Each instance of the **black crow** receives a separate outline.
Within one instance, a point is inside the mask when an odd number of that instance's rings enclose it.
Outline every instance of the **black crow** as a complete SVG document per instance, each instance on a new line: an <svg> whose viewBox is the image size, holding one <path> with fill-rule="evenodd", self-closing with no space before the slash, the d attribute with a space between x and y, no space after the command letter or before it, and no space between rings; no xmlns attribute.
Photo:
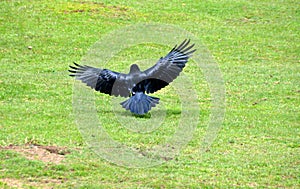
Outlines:
<svg viewBox="0 0 300 189"><path fill-rule="evenodd" d="M120 103L122 107L130 111L135 114L142 115L147 113L151 108L156 106L159 102L159 98L146 95L145 93L153 93L165 87L177 77L183 69L188 60L196 49L192 49L195 44L189 46L190 40L184 40L177 48L177 44L165 57L161 57L155 65L144 71L140 71L138 65L134 64L131 65L129 73L127 74L115 72L108 69L95 68L90 66L80 65L74 62L75 66L71 66L69 72L71 72L70 76L74 77L78 80L80 80L88 86L102 93L116 96L127 97L131 97L122 103Z"/></svg>

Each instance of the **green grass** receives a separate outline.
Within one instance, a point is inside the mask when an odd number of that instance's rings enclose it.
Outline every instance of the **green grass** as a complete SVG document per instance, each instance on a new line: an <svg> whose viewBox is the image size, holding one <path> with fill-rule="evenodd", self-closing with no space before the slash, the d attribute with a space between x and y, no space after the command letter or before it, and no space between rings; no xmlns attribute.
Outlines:
<svg viewBox="0 0 300 189"><path fill-rule="evenodd" d="M34 143L45 145L67 146L71 151L62 164L58 165L29 160L14 151L0 150L0 179L11 178L20 180L27 187L40 188L44 186L41 180L50 180L50 186L57 188L77 187L84 188L184 188L233 188L300 188L300 119L299 115L300 105L300 68L299 3L293 0L281 1L207 1L203 2L189 1L182 3L175 1L121 1L101 1L102 3L60 0L52 1L13 1L0 1L0 146ZM194 137L176 158L156 167L135 169L122 167L109 163L89 150L75 123L72 102L74 81L68 76L67 70L72 61L80 62L93 44L108 33L127 25L144 22L149 23L165 23L177 25L198 37L208 48L216 60L223 74L226 87L226 115L222 128L209 151L204 154L199 154L202 138L208 123L210 112L210 95L208 86L201 71L192 62L183 70L191 78L197 92L201 113ZM110 108L108 96L96 94L96 105L99 116L106 130L114 139L137 148L148 148L164 141L173 134L180 115L180 104L173 102L177 97L170 86L158 93L167 108L167 116L163 125L156 131L144 134L133 133L121 127L117 122ZM139 46L120 53L111 60L111 69L123 71L133 62L143 57L160 58L169 48L154 46ZM51 183L51 179L60 179L62 183ZM9 187L0 181L0 187ZM32 186L30 181L37 182Z"/></svg>

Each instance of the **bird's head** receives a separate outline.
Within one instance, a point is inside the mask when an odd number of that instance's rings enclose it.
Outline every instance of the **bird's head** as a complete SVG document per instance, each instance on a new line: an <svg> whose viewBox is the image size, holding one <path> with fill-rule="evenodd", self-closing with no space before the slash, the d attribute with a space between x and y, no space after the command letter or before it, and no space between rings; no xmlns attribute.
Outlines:
<svg viewBox="0 0 300 189"><path fill-rule="evenodd" d="M140 73L140 70L137 64L132 64L130 68L130 72L129 73L131 74L136 73Z"/></svg>

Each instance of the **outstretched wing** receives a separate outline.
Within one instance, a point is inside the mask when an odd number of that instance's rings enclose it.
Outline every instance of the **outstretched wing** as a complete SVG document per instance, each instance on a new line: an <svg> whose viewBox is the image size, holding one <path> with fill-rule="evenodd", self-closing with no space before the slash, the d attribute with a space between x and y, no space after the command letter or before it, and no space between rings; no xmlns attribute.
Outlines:
<svg viewBox="0 0 300 189"><path fill-rule="evenodd" d="M78 64L74 62L74 66L70 66L71 69L68 71L71 72L70 76L74 77L78 80L80 80L88 86L102 93L108 94L110 95L126 97L130 96L129 84L126 73L124 74L116 72L106 69L102 69L96 68L89 66L84 65L84 66Z"/></svg>
<svg viewBox="0 0 300 189"><path fill-rule="evenodd" d="M160 59L155 65L148 69L143 72L146 76L146 79L138 83L144 86L147 93L153 93L168 85L170 83L178 76L185 66L192 54L192 53L196 51L196 49L192 49L194 46L194 44L190 45L189 46L190 40L184 40L177 48L177 44L165 57L160 58Z"/></svg>

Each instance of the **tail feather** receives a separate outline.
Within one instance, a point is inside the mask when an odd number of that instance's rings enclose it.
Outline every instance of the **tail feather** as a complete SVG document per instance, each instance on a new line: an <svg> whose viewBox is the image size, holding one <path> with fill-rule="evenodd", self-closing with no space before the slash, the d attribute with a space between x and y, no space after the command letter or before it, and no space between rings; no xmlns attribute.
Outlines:
<svg viewBox="0 0 300 189"><path fill-rule="evenodd" d="M133 113L136 114L141 115L145 114L150 111L151 108L157 106L155 105L159 103L159 98L155 97L147 96L146 94L139 92L127 100L121 103L120 103L124 109L129 110Z"/></svg>

